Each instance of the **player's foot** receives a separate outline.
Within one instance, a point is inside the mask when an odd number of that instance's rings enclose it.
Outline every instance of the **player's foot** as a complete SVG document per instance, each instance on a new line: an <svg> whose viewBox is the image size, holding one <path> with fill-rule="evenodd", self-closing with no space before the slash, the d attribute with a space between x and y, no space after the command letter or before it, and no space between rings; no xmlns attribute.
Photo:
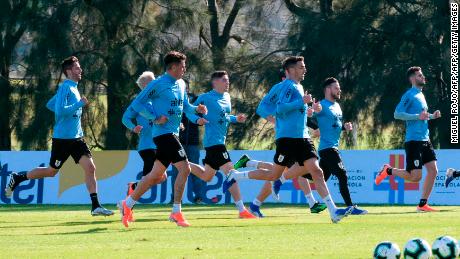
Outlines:
<svg viewBox="0 0 460 259"><path fill-rule="evenodd" d="M228 190L236 181L233 177L234 176L232 171L230 171L229 174L227 174L226 178L223 183L222 185L223 193L225 194Z"/></svg>
<svg viewBox="0 0 460 259"><path fill-rule="evenodd" d="M357 205L352 206L353 208L353 209L350 214L351 215L363 215L368 214L368 211L364 209L359 208Z"/></svg>
<svg viewBox="0 0 460 259"><path fill-rule="evenodd" d="M388 172L386 171L391 167L389 166L391 165L385 164L379 173L376 177L375 182L376 185L378 185L388 176Z"/></svg>
<svg viewBox="0 0 460 259"><path fill-rule="evenodd" d="M326 208L327 210L327 206L323 203L316 202L313 206L313 207L310 208L311 213L319 213L325 210Z"/></svg>
<svg viewBox="0 0 460 259"><path fill-rule="evenodd" d="M260 206L254 205L256 204L251 203L249 207L249 211L255 216L261 218L265 217L264 216L262 212L260 210Z"/></svg>
<svg viewBox="0 0 460 259"><path fill-rule="evenodd" d="M10 197L12 196L14 190L19 184L19 179L18 181L19 175L16 173L14 172L10 174L10 178L8 183L5 189L5 196L9 198Z"/></svg>
<svg viewBox="0 0 460 259"><path fill-rule="evenodd" d="M281 200L280 199L279 194L281 187L283 183L278 179L279 180L277 180L273 182L271 182L272 184L272 197L277 201Z"/></svg>
<svg viewBox="0 0 460 259"><path fill-rule="evenodd" d="M128 185L127 196L132 195L130 194L134 192L133 184L134 186L135 182L129 182Z"/></svg>
<svg viewBox="0 0 460 259"><path fill-rule="evenodd" d="M92 216L109 216L114 215L114 212L105 208L101 206L99 207L98 207L92 210L91 213Z"/></svg>
<svg viewBox="0 0 460 259"><path fill-rule="evenodd" d="M453 175L455 171L456 170L452 168L448 168L446 172L446 174L445 187L447 188L451 181L452 182L454 180L454 176Z"/></svg>
<svg viewBox="0 0 460 259"><path fill-rule="evenodd" d="M234 169L237 169L246 167L248 161L250 161L250 159L245 153L234 165Z"/></svg>
<svg viewBox="0 0 460 259"><path fill-rule="evenodd" d="M417 212L436 212L440 211L431 207L427 204L425 204L425 205L421 207L419 206L417 206Z"/></svg>
<svg viewBox="0 0 460 259"><path fill-rule="evenodd" d="M337 223L343 219L343 218L348 216L351 212L353 210L353 206L349 206L349 207L342 209L336 209L334 213L331 215L331 219L333 223Z"/></svg>
<svg viewBox="0 0 460 259"><path fill-rule="evenodd" d="M129 224L129 219L132 218L132 209L127 206L125 200L122 200L117 203L117 208L118 206L121 216L121 220L123 225L127 228L128 228Z"/></svg>
<svg viewBox="0 0 460 259"><path fill-rule="evenodd" d="M184 227L189 227L191 225L184 217L182 213L183 212L177 212L175 213L171 213L169 219L171 221L176 223L178 227L179 226Z"/></svg>
<svg viewBox="0 0 460 259"><path fill-rule="evenodd" d="M244 219L253 219L257 218L256 216L252 214L246 209L244 211L240 212L239 213L239 218Z"/></svg>

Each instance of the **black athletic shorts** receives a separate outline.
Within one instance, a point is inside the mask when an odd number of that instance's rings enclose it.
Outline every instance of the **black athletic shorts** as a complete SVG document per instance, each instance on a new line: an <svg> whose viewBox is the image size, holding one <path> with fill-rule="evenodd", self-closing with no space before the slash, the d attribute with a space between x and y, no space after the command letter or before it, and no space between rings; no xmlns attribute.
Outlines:
<svg viewBox="0 0 460 259"><path fill-rule="evenodd" d="M69 156L73 156L72 157L77 165L82 156L92 157L91 151L89 149L84 139L83 138L71 139L64 139L52 138L52 147L50 160L49 165L53 168L60 169Z"/></svg>
<svg viewBox="0 0 460 259"><path fill-rule="evenodd" d="M435 152L432 145L430 141L409 141L405 143L406 161L406 170L409 172L415 169L422 169L423 165L429 162L437 160Z"/></svg>
<svg viewBox="0 0 460 259"><path fill-rule="evenodd" d="M274 163L283 166L290 165L288 164L297 162L301 166L303 166L303 162L311 158L318 158L315 147L311 139L307 138L302 139L300 138L280 138L276 140L276 152L274 158Z"/></svg>
<svg viewBox="0 0 460 259"><path fill-rule="evenodd" d="M215 170L219 170L220 167L231 161L230 156L225 146L226 145L213 145L215 146L205 147L206 155L204 159L203 160L203 164L207 164L212 168Z"/></svg>
<svg viewBox="0 0 460 259"><path fill-rule="evenodd" d="M154 163L156 159L156 150L154 149L145 149L143 150L138 151L138 152L141 157L143 161L143 176L147 175L152 169L154 165Z"/></svg>
<svg viewBox="0 0 460 259"><path fill-rule="evenodd" d="M319 164L321 168L323 171L325 181L327 181L331 175L333 175L337 176L342 174L346 174L346 170L339 152L336 148L325 148L327 149L320 150L319 153L320 159Z"/></svg>
<svg viewBox="0 0 460 259"><path fill-rule="evenodd" d="M171 133L158 136L153 139L155 144L157 147L156 159L160 161L165 167L168 167L170 163L176 163L182 161L187 160L187 156L185 151L180 142L177 136Z"/></svg>

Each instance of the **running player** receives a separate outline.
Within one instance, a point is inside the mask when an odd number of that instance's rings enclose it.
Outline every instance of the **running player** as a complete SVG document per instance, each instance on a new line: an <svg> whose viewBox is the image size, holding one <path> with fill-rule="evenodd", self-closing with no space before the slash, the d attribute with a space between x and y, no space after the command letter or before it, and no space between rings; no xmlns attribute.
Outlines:
<svg viewBox="0 0 460 259"><path fill-rule="evenodd" d="M342 111L340 106L337 101L340 99L341 95L340 85L337 79L331 77L326 79L323 83L323 86L325 98L321 101L322 111L315 113L321 134L319 148L320 161L319 164L324 173L325 182L327 181L331 175L335 175L337 177L339 184L339 189L346 205L353 208L351 215L363 215L368 213L368 211L359 208L352 202L348 186L348 179L346 170L338 150L341 132L344 130L351 131L353 127L351 121L343 124L342 119ZM279 186L281 186L283 179L289 179L289 172L288 172L274 183L274 189L279 191ZM305 175L305 177L311 178L311 175Z"/></svg>
<svg viewBox="0 0 460 259"><path fill-rule="evenodd" d="M61 69L67 79L60 84L56 95L47 103L47 107L55 113L55 123L53 131L52 146L50 161L48 167L38 167L26 173L20 174L12 173L5 191L7 196L11 196L14 190L21 182L32 179L38 179L55 176L68 158L70 155L74 159L75 163L80 165L84 171L86 186L88 190L92 204L91 213L92 216L108 216L113 215L112 211L104 208L100 205L97 194L96 168L92 158L92 154L84 140L81 124L82 107L89 104L85 96L81 97L77 87L82 75L82 70L80 66L79 61L74 55L65 59L61 64Z"/></svg>
<svg viewBox="0 0 460 259"><path fill-rule="evenodd" d="M130 104L126 110L122 118L122 122L128 129L137 134L139 134L138 152L143 161L143 166L142 175L144 176L148 174L152 169L156 158L156 147L153 142L152 135L152 127L155 121L148 120L135 111ZM144 71L139 77L136 83L142 91L147 85L149 83L155 79L155 77L153 73L149 71ZM128 188L127 195L131 194L137 186L138 182L128 182ZM136 124L132 123L135 119Z"/></svg>
<svg viewBox="0 0 460 259"><path fill-rule="evenodd" d="M382 169L376 177L375 182L378 186L388 175L394 175L413 182L419 182L422 178L422 167L425 166L427 173L423 186L422 196L416 210L422 212L432 212L437 210L429 206L427 202L433 187L436 176L438 171L436 162L437 158L429 138L428 120L436 119L441 117L441 113L438 109L432 114L428 113L428 107L422 90L426 83L425 78L420 67L410 67L407 72L408 79L413 86L405 92L396 108L394 115L395 119L406 121L406 134L405 141L406 163L406 170L402 169L392 168L389 164L384 165Z"/></svg>
<svg viewBox="0 0 460 259"><path fill-rule="evenodd" d="M204 105L195 106L190 104L187 97L185 83L182 78L186 70L186 56L180 52L170 51L164 58L164 64L166 69L166 73L156 80L150 82L144 90L136 97L131 105L134 110L147 119L158 121L152 128L152 134L154 142L157 147L157 156L153 167L150 173L143 177L134 191L124 200L118 202L118 206L122 215L122 222L127 228L129 220L132 216L132 208L144 193L153 185L166 180L166 170L171 162L178 170L178 175L175 184L173 209L169 219L174 222L179 226L186 227L191 226L185 219L181 211L181 203L185 185L188 176L191 170L186 154L178 139L179 127L183 111L187 114L191 121L201 125L205 124L206 120L197 116L194 112L205 114L208 112Z"/></svg>
<svg viewBox="0 0 460 259"><path fill-rule="evenodd" d="M228 127L230 123L244 123L246 120L246 114L231 115L231 100L228 92L230 84L228 73L225 71L215 71L211 76L212 90L199 96L194 104L199 104L207 106L208 114L203 116L208 122L205 126L205 132L203 142L206 153L203 163L206 166L202 169L201 178L209 183L219 169L226 175L235 170L231 161L230 156L226 148L225 143ZM239 211L239 217L247 219L251 218L255 218L245 207L241 197L240 190L237 183L230 186L223 185L224 193L228 189L232 195L235 203Z"/></svg>
<svg viewBox="0 0 460 259"><path fill-rule="evenodd" d="M273 181L279 179L290 161L294 161L295 163L290 170L294 170L297 177L308 173L312 174L318 192L327 205L331 218L332 222L336 223L351 212L352 208L342 209L338 209L335 205L329 193L327 186L324 181L323 173L318 163L318 157L314 146L309 136L307 125L307 103L313 103L313 109L318 113L321 109L321 105L314 100L311 95L303 92L303 86L299 83L303 81L306 70L303 57L297 56L287 57L283 62L283 69L287 72L288 78L271 89L269 93L269 98L277 99L275 122L276 150L274 161L273 169L266 172L255 171L247 172L234 172L228 175L227 181L235 180L248 179L269 180Z"/></svg>

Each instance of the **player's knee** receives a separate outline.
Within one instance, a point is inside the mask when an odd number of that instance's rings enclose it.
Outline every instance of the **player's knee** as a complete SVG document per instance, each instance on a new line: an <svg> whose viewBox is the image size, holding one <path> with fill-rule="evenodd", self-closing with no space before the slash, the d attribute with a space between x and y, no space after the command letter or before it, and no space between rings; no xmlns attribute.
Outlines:
<svg viewBox="0 0 460 259"><path fill-rule="evenodd" d="M417 182L421 181L422 177L422 175L420 174L414 174L412 175L411 176L411 181L416 182Z"/></svg>
<svg viewBox="0 0 460 259"><path fill-rule="evenodd" d="M59 171L59 170L54 168L50 168L48 172L49 176L49 177L53 177L56 176Z"/></svg>
<svg viewBox="0 0 460 259"><path fill-rule="evenodd" d="M315 180L316 179L324 179L324 175L322 170L319 168L315 169L314 169L309 172Z"/></svg>

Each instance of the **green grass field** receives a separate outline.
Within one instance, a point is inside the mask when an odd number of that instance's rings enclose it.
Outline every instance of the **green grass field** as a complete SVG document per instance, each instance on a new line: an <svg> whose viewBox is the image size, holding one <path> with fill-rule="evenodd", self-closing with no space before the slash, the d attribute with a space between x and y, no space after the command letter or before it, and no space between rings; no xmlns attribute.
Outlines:
<svg viewBox="0 0 460 259"><path fill-rule="evenodd" d="M425 239L431 244L436 237L447 234L460 239L460 207L439 207L441 212L426 214L414 212L415 206L406 206L386 207L368 206L370 214L363 216L349 216L338 224L332 224L326 212L311 215L304 205L275 205L263 206L266 218L254 220L242 220L236 218L236 209L232 206L184 206L183 210L192 227L186 228L179 228L167 220L170 210L170 206L145 205L136 207L135 213L136 221L126 230L120 222L118 211L114 217L90 217L88 206L29 206L1 205L0 210L0 258L66 258L70 257L87 258L371 258L374 246L380 241L389 240L396 242L402 249L406 241L413 237L420 237ZM114 205L107 208L115 209Z"/></svg>

